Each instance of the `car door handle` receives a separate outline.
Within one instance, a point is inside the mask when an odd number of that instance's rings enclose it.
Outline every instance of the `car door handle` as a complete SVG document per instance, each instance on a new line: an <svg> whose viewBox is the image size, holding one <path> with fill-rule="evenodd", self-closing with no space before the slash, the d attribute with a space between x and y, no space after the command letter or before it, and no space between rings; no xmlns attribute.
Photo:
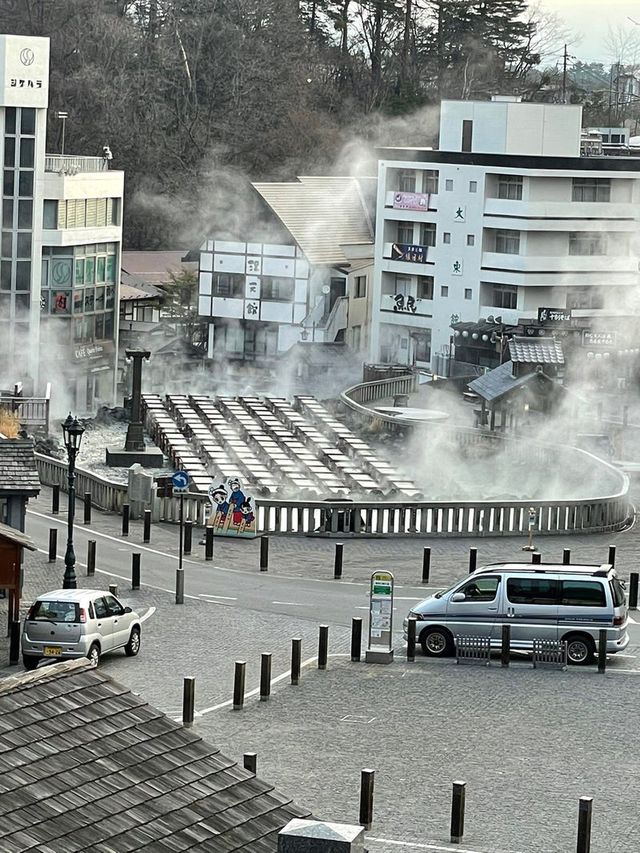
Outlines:
<svg viewBox="0 0 640 853"><path fill-rule="evenodd" d="M496 607L491 607L493 608L488 608L489 611L496 612L498 608Z"/></svg>
<svg viewBox="0 0 640 853"><path fill-rule="evenodd" d="M98 622L97 625L97 627L102 627L102 623L100 622Z"/></svg>

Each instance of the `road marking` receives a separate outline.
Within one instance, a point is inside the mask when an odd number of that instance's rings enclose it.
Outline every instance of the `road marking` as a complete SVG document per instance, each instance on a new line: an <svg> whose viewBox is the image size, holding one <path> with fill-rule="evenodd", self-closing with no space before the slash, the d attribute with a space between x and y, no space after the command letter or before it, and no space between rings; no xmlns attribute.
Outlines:
<svg viewBox="0 0 640 853"><path fill-rule="evenodd" d="M299 606L306 607L312 606L311 603L292 602L284 601L273 601L271 602L273 605L290 606Z"/></svg>
<svg viewBox="0 0 640 853"><path fill-rule="evenodd" d="M140 617L140 622L142 623L146 621L156 612L156 607L152 605L144 615Z"/></svg>
<svg viewBox="0 0 640 853"><path fill-rule="evenodd" d="M369 836L365 837L367 842L374 842L399 846L415 849L429 850L434 851L451 851L451 853L488 853L488 851L471 850L467 848L463 848L456 846L445 846L432 844L386 839ZM518 853L518 851L511 851L511 853ZM504 852L509 853L509 851Z"/></svg>
<svg viewBox="0 0 640 853"><path fill-rule="evenodd" d="M198 595L201 598L214 598L223 600L238 601L237 597L233 597L223 596L212 594L206 594L202 593Z"/></svg>
<svg viewBox="0 0 640 853"><path fill-rule="evenodd" d="M638 622L634 619L632 617L628 616L628 622L632 623L633 624L638 624Z"/></svg>
<svg viewBox="0 0 640 853"><path fill-rule="evenodd" d="M410 597L394 596L394 601L418 601L422 600L421 598L417 597Z"/></svg>

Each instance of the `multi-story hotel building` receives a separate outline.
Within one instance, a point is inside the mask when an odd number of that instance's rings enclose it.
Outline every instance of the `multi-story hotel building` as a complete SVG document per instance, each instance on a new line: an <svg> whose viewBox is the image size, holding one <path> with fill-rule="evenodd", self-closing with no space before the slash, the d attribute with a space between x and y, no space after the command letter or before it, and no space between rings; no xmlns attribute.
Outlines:
<svg viewBox="0 0 640 853"><path fill-rule="evenodd" d="M539 306L571 309L574 317L588 318L596 326L601 319L635 312L635 290L639 282L637 233L640 216L640 158L580 156L581 106L522 103L516 98L499 98L487 102L451 101L442 102L439 150L390 148L380 150L374 273L371 291L371 320L368 357L373 361L429 366L433 354L449 350L452 323L499 316L504 324L536 319Z"/></svg>
<svg viewBox="0 0 640 853"><path fill-rule="evenodd" d="M80 157L46 153L49 65L49 39L0 34L0 164L2 171L2 206L0 260L0 386L22 381L35 392L47 382L53 382L53 398L81 413L92 412L99 403L113 404L116 379L119 277L122 229L123 172L109 170L109 162L101 156Z"/></svg>

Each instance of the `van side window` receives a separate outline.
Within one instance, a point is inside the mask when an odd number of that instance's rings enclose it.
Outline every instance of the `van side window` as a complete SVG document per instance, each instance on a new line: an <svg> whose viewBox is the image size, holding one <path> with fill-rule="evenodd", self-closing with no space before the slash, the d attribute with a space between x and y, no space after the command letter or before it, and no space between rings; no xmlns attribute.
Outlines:
<svg viewBox="0 0 640 853"><path fill-rule="evenodd" d="M467 583L456 592L464 593L466 599L474 601L493 601L496 596L500 579L497 577L477 577Z"/></svg>
<svg viewBox="0 0 640 853"><path fill-rule="evenodd" d="M565 606L594 607L606 607L606 598L603 584L597 581L565 580L562 584L561 604Z"/></svg>
<svg viewBox="0 0 640 853"><path fill-rule="evenodd" d="M613 603L615 607L620 607L625 605L625 592L619 580L615 577L610 579L609 583L612 594Z"/></svg>
<svg viewBox="0 0 640 853"><path fill-rule="evenodd" d="M556 605L558 601L558 582L552 579L541 577L525 578L507 578L507 597L510 602L516 604L545 605Z"/></svg>

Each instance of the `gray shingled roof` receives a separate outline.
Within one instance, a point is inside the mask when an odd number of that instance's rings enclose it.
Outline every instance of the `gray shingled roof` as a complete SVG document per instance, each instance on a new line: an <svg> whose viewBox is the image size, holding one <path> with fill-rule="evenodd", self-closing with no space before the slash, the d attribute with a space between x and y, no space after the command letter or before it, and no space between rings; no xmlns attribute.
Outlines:
<svg viewBox="0 0 640 853"><path fill-rule="evenodd" d="M11 493L15 494L36 495L40 492L40 482L35 459L33 441L24 439L0 439L0 494Z"/></svg>
<svg viewBox="0 0 640 853"><path fill-rule="evenodd" d="M0 523L0 538L6 539L31 551L36 551L37 549L31 537L21 531L7 525Z"/></svg>
<svg viewBox="0 0 640 853"><path fill-rule="evenodd" d="M293 818L308 817L308 812L177 723L83 660L56 664L0 681L0 848L5 853L155 853L162 851L201 853L241 851L276 853L278 832Z"/></svg>
<svg viewBox="0 0 640 853"><path fill-rule="evenodd" d="M487 402L492 402L509 393L517 388L526 384L537 377L544 375L534 372L515 378L512 375L513 362L509 361L467 384L469 389L480 396Z"/></svg>
<svg viewBox="0 0 640 853"><path fill-rule="evenodd" d="M561 343L554 338L537 338L513 337L509 342L509 351L510 357L513 362L532 364L564 364L564 356Z"/></svg>

